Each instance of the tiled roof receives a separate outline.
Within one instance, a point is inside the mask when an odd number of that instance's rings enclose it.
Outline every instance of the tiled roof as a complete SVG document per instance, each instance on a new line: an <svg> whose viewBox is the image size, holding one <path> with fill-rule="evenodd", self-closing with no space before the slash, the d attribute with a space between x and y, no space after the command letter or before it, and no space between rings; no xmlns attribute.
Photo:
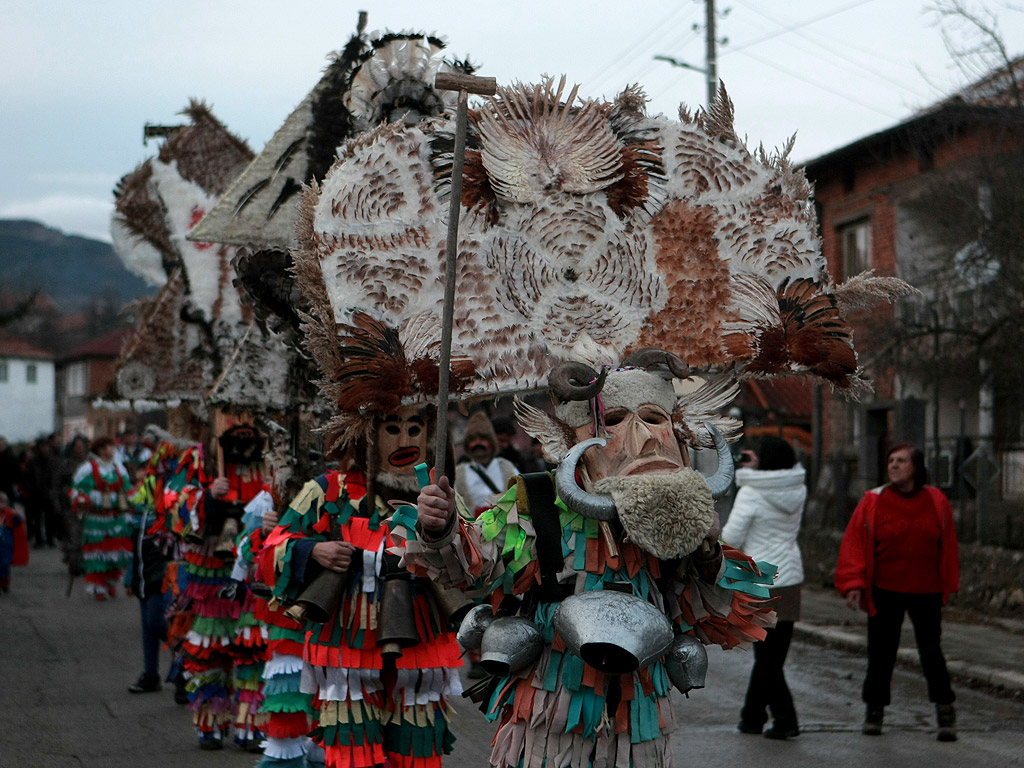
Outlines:
<svg viewBox="0 0 1024 768"><path fill-rule="evenodd" d="M0 330L0 357L19 358L46 359L54 359L52 354L35 346L29 342L19 338Z"/></svg>
<svg viewBox="0 0 1024 768"><path fill-rule="evenodd" d="M65 358L102 357L111 357L116 358L120 355L125 338L132 333L133 327L122 327L91 340L72 350L67 354Z"/></svg>

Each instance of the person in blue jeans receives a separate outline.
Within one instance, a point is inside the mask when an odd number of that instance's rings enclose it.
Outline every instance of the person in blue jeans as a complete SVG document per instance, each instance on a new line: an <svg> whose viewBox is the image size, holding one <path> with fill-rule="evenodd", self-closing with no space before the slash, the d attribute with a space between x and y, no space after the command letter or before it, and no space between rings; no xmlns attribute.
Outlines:
<svg viewBox="0 0 1024 768"><path fill-rule="evenodd" d="M143 652L143 671L135 683L127 687L130 693L158 692L162 689L161 678L159 672L159 653L161 645L166 639L168 627L165 614L166 604L162 588L168 560L168 554L157 536L146 532L152 520L151 501L155 476L149 474L131 496L133 508L133 552L131 564L125 579L126 592L139 598ZM136 472L142 475L144 468Z"/></svg>

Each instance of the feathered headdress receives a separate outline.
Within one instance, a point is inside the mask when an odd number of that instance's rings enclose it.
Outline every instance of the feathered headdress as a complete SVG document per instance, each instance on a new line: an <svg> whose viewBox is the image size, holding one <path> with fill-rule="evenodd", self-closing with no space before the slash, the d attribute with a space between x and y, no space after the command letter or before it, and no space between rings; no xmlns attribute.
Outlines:
<svg viewBox="0 0 1024 768"><path fill-rule="evenodd" d="M547 372L562 361L581 360L593 366L616 365L633 349L653 346L675 353L694 369L728 371L737 378L793 373L809 374L853 396L865 387L845 312L844 286L834 286L821 253L808 181L788 160L792 141L778 153L749 152L736 135L731 104L723 88L709 109L692 115L682 108L679 121L644 115L642 92L631 87L613 102L580 100L563 80L505 88L470 114L462 198L453 350L471 360L475 373L463 393L481 395L543 387ZM349 141L330 175L305 197L298 256L308 296L315 295L316 339L322 355L353 327L358 312L394 332L400 343L427 348L440 334L445 242L453 147L453 121L445 117L414 126L387 125ZM893 298L909 289L902 282L861 276L851 282L857 297Z"/></svg>

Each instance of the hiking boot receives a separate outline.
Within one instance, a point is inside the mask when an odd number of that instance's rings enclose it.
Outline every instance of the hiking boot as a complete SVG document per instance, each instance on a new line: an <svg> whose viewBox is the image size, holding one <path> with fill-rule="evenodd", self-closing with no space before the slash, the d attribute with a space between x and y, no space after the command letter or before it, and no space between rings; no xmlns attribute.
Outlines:
<svg viewBox="0 0 1024 768"><path fill-rule="evenodd" d="M866 710L865 719L862 728L862 734L876 736L882 734L882 727L884 715L884 708L874 708L869 706Z"/></svg>
<svg viewBox="0 0 1024 768"><path fill-rule="evenodd" d="M223 749L223 744L219 735L209 734L204 734L199 737L199 745L200 749L205 751L218 750Z"/></svg>
<svg viewBox="0 0 1024 768"><path fill-rule="evenodd" d="M951 704L937 704L936 709L937 723L938 727L937 740L944 742L953 742L957 740L956 727L955 729L956 718L955 707Z"/></svg>
<svg viewBox="0 0 1024 768"><path fill-rule="evenodd" d="M175 704L183 705L188 704L189 700L186 688L186 682L183 675L179 673L179 674L174 681L175 686L174 697Z"/></svg>
<svg viewBox="0 0 1024 768"><path fill-rule="evenodd" d="M136 682L128 687L130 693L138 693L157 692L162 690L162 685L158 674L154 673L142 673Z"/></svg>
<svg viewBox="0 0 1024 768"><path fill-rule="evenodd" d="M798 737L800 734L799 728L795 726L788 728L781 727L777 724L774 724L764 731L763 735L767 738L775 740L785 740Z"/></svg>

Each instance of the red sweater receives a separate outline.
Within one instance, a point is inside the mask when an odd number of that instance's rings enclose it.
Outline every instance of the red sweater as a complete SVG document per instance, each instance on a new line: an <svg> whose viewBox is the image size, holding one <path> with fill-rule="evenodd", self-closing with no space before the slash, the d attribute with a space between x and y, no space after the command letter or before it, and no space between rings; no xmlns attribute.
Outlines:
<svg viewBox="0 0 1024 768"><path fill-rule="evenodd" d="M843 596L853 589L862 590L861 607L873 616L875 610L871 595L872 586L906 592L932 591L941 593L944 605L950 594L959 590L958 550L951 506L942 492L931 486L925 486L922 492L911 497L902 497L883 486L866 493L853 514L842 539L835 577L836 587ZM891 515L906 512L917 521L923 536L893 527ZM936 516L937 531L919 517L927 508L922 505L927 498ZM906 557L901 565L892 547L915 536L917 537L905 553ZM935 532L938 536L936 558L932 560L927 550L934 552ZM929 572L910 574L910 570L924 568L933 563Z"/></svg>

